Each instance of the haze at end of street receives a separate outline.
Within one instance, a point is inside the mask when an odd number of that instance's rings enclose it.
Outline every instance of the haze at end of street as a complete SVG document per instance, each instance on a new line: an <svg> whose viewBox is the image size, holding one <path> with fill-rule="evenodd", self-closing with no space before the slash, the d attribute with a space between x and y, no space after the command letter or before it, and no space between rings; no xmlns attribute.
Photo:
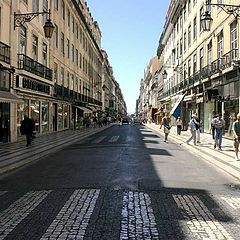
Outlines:
<svg viewBox="0 0 240 240"><path fill-rule="evenodd" d="M159 39L165 21L165 17L169 4L169 0L161 1L156 0L146 1L140 0L122 1L102 0L104 1L86 0L95 21L97 21L102 33L102 46L104 50L106 50L113 68L114 75L122 90L127 106L128 113L135 113L136 101L139 95L140 82L143 77L145 68L152 57L156 56Z"/></svg>

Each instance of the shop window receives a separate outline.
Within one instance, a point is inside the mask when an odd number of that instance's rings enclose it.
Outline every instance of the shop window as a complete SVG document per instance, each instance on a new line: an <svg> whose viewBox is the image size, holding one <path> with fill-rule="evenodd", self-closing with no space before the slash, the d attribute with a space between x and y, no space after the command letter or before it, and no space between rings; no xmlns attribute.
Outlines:
<svg viewBox="0 0 240 240"><path fill-rule="evenodd" d="M63 110L64 116L63 114L64 118L64 128L68 128L68 120L69 118L68 105L63 105Z"/></svg>
<svg viewBox="0 0 240 240"><path fill-rule="evenodd" d="M58 123L58 130L62 130L63 128L63 106L64 105L60 104L58 106L58 119L57 117Z"/></svg>
<svg viewBox="0 0 240 240"><path fill-rule="evenodd" d="M35 100L31 100L30 109L30 111L31 115L30 113L31 120L32 118L34 122L35 122L36 132L39 132L40 115L40 106L39 101Z"/></svg>
<svg viewBox="0 0 240 240"><path fill-rule="evenodd" d="M41 120L42 128L42 132L46 132L49 131L49 103L47 102L42 102L42 122Z"/></svg>
<svg viewBox="0 0 240 240"><path fill-rule="evenodd" d="M21 135L20 130L21 123L24 118L24 116L29 116L29 102L28 100L24 100L24 102L22 103L17 105L17 134L20 135Z"/></svg>

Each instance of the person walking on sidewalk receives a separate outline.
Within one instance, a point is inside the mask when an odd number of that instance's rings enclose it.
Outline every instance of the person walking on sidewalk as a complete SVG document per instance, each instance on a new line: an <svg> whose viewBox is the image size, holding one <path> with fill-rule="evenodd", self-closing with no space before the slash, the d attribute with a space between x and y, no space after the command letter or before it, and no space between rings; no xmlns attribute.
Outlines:
<svg viewBox="0 0 240 240"><path fill-rule="evenodd" d="M168 143L168 134L169 136L171 126L170 125L170 117L169 119L168 114L164 114L166 115L162 118L161 126L160 124L160 128L161 130L163 124L164 130L165 138L164 142Z"/></svg>
<svg viewBox="0 0 240 240"><path fill-rule="evenodd" d="M24 116L24 120L21 122L20 131L22 135L26 135L27 145L25 146L27 146L31 145L33 130L34 132L34 125L33 120L26 116Z"/></svg>
<svg viewBox="0 0 240 240"><path fill-rule="evenodd" d="M240 113L237 114L237 120L233 123L232 134L233 132L234 144L234 148L236 156L235 157L236 160L240 160L238 156L239 149L240 137Z"/></svg>
<svg viewBox="0 0 240 240"><path fill-rule="evenodd" d="M196 126L195 122L196 116L195 114L192 114L192 117L189 123L190 133L191 131L191 136L186 142L188 145L192 140L194 141L194 145L198 145L196 143Z"/></svg>
<svg viewBox="0 0 240 240"><path fill-rule="evenodd" d="M198 118L197 119L197 114L194 115L196 115L196 119L195 117L194 122L196 126L196 135L197 143L201 143L200 140L200 122Z"/></svg>
<svg viewBox="0 0 240 240"><path fill-rule="evenodd" d="M213 121L213 125L215 128L215 139L214 150L218 145L218 150L222 150L222 143L223 127L225 126L225 122L222 118L222 114L218 114L218 118L217 116Z"/></svg>
<svg viewBox="0 0 240 240"><path fill-rule="evenodd" d="M177 135L180 135L181 133L182 125L182 121L180 117L181 116L179 116L176 122L177 128Z"/></svg>

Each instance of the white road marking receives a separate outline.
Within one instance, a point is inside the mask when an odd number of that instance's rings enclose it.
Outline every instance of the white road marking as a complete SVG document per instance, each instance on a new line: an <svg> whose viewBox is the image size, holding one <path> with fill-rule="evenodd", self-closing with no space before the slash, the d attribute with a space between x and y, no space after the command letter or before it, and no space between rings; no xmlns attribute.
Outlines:
<svg viewBox="0 0 240 240"><path fill-rule="evenodd" d="M93 143L96 143L94 144L102 142L106 137L107 136L102 136L98 138L93 141Z"/></svg>
<svg viewBox="0 0 240 240"><path fill-rule="evenodd" d="M81 189L83 190L75 190L58 214L55 219L48 228L41 238L41 240L52 239L83 239L91 216L94 210L94 208L100 192L100 190L90 189L92 190L87 190Z"/></svg>
<svg viewBox="0 0 240 240"><path fill-rule="evenodd" d="M26 194L22 197L9 206L7 209L0 213L0 240L4 239L16 226L34 210L47 196L51 191L31 191Z"/></svg>
<svg viewBox="0 0 240 240"><path fill-rule="evenodd" d="M135 192L129 191L131 192L124 192L123 200L122 217L121 223L120 240L131 239L159 239L158 231L156 226L157 226L151 205L151 201L149 195L142 192Z"/></svg>
<svg viewBox="0 0 240 240"><path fill-rule="evenodd" d="M115 136L111 137L111 139L107 142L117 142L119 138L119 136Z"/></svg>
<svg viewBox="0 0 240 240"><path fill-rule="evenodd" d="M191 239L206 239L211 240L222 239L233 240L232 236L228 233L220 222L216 220L214 216L200 199L195 195L172 195L178 207L183 210L184 214L184 220L179 221L179 224L184 228L188 227L187 231L189 231L192 235Z"/></svg>

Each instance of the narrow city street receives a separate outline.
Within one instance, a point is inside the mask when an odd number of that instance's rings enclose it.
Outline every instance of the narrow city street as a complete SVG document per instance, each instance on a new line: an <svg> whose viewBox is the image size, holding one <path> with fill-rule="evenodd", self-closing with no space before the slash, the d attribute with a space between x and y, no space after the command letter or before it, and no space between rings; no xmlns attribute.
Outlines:
<svg viewBox="0 0 240 240"><path fill-rule="evenodd" d="M183 239L240 239L239 225L240 221L240 186L238 181L225 173L193 155L188 151L172 142L166 144L158 133L142 125L133 126L126 124L121 126L115 125L80 141L25 167L4 175L0 179L0 239L24 240L51 239L92 239L96 240L135 239L168 239L172 240Z"/></svg>

